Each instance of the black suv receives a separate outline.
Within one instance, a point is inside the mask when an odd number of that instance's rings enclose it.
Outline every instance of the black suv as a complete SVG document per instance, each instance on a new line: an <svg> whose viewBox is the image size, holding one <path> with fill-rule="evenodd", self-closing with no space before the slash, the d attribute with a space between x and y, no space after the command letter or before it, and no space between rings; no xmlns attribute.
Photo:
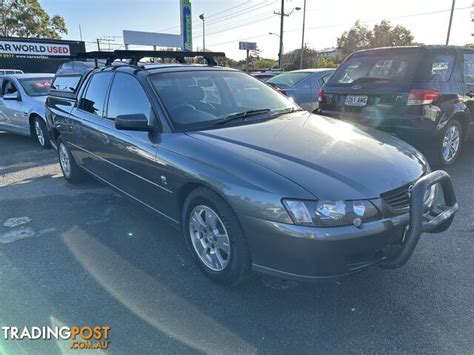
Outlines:
<svg viewBox="0 0 474 355"><path fill-rule="evenodd" d="M349 56L338 68L319 93L319 113L325 115L371 126L386 131L403 139L420 149L431 158L434 163L448 165L454 162L458 155L463 141L474 137L474 51L463 47L443 46L413 46L382 48L358 51Z"/></svg>

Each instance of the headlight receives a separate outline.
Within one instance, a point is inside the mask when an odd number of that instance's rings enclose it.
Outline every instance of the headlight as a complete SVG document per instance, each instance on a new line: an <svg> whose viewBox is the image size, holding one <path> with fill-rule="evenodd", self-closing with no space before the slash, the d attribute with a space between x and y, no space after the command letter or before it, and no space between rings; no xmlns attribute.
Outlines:
<svg viewBox="0 0 474 355"><path fill-rule="evenodd" d="M437 189L437 184L435 184L431 186L425 191L424 200L424 204L425 208L429 209L432 208L435 200Z"/></svg>
<svg viewBox="0 0 474 355"><path fill-rule="evenodd" d="M309 225L323 227L327 227L351 225L359 226L364 222L375 220L380 216L378 211L374 205L368 200L346 201L330 201L324 200L318 201L294 200L284 199L283 203L293 222L300 225Z"/></svg>

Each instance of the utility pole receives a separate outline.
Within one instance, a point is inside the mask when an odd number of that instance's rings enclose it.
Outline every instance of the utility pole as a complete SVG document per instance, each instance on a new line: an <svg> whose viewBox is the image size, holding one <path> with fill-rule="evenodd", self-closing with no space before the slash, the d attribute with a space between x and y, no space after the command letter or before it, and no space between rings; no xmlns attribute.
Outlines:
<svg viewBox="0 0 474 355"><path fill-rule="evenodd" d="M283 66L283 39L284 19L285 15L284 8L284 4L285 0L281 0L281 4L280 21L280 35L279 54L279 68L282 68Z"/></svg>
<svg viewBox="0 0 474 355"><path fill-rule="evenodd" d="M303 69L304 59L304 45L305 29L305 25L306 7L306 0L304 0L303 11L303 18L302 37L301 50L300 65L300 69Z"/></svg>
<svg viewBox="0 0 474 355"><path fill-rule="evenodd" d="M203 25L203 51L205 51L205 20L204 13L202 14L200 14L199 17L202 21Z"/></svg>
<svg viewBox="0 0 474 355"><path fill-rule="evenodd" d="M97 38L97 45L98 51L102 50L100 48L100 40L101 39Z"/></svg>
<svg viewBox="0 0 474 355"><path fill-rule="evenodd" d="M455 0L452 1L452 6L451 10L449 23L447 35L446 41L446 45L450 44L449 43L449 41L450 35L452 22L454 9L455 7Z"/></svg>
<svg viewBox="0 0 474 355"><path fill-rule="evenodd" d="M80 38L81 42L83 40L82 33L81 25L79 23L79 28Z"/></svg>

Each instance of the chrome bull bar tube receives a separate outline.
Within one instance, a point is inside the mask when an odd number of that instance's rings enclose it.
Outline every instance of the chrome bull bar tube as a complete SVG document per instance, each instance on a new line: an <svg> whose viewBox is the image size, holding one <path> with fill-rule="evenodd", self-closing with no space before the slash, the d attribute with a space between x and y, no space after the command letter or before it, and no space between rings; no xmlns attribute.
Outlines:
<svg viewBox="0 0 474 355"><path fill-rule="evenodd" d="M409 260L417 244L420 237L423 232L432 233L436 233L435 229L438 229L446 223L450 223L450 219L453 218L459 207L458 206L452 181L449 175L444 171L438 170L424 176L414 183L411 192L409 217L410 217L409 225L400 251L394 256L387 259L380 264L381 267L391 269L401 267ZM445 206L439 206L432 212L436 211L434 215L425 213L424 198L426 190L431 186L437 183L440 185L444 196Z"/></svg>

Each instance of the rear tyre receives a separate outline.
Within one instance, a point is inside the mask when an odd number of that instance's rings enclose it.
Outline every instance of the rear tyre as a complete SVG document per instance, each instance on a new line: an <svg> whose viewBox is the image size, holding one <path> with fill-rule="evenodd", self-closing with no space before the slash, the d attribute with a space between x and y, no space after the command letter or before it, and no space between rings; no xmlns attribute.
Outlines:
<svg viewBox="0 0 474 355"><path fill-rule="evenodd" d="M59 163L65 179L69 182L74 184L82 182L84 179L85 175L83 171L77 164L69 149L61 139L59 138L57 142L58 148L58 153Z"/></svg>
<svg viewBox="0 0 474 355"><path fill-rule="evenodd" d="M438 140L437 147L435 153L435 164L442 166L448 166L452 164L457 158L461 150L462 145L463 131L462 127L460 123L457 119L452 119L446 126L443 130Z"/></svg>
<svg viewBox="0 0 474 355"><path fill-rule="evenodd" d="M185 240L197 264L207 277L216 282L223 285L232 286L242 282L249 274L251 262L250 254L245 237L237 217L228 204L217 194L206 188L199 188L190 193L184 204L182 225Z"/></svg>
<svg viewBox="0 0 474 355"><path fill-rule="evenodd" d="M47 128L45 123L41 118L36 116L33 120L33 125L32 130L34 137L41 147L45 149L49 149L51 148L51 144L48 133Z"/></svg>

